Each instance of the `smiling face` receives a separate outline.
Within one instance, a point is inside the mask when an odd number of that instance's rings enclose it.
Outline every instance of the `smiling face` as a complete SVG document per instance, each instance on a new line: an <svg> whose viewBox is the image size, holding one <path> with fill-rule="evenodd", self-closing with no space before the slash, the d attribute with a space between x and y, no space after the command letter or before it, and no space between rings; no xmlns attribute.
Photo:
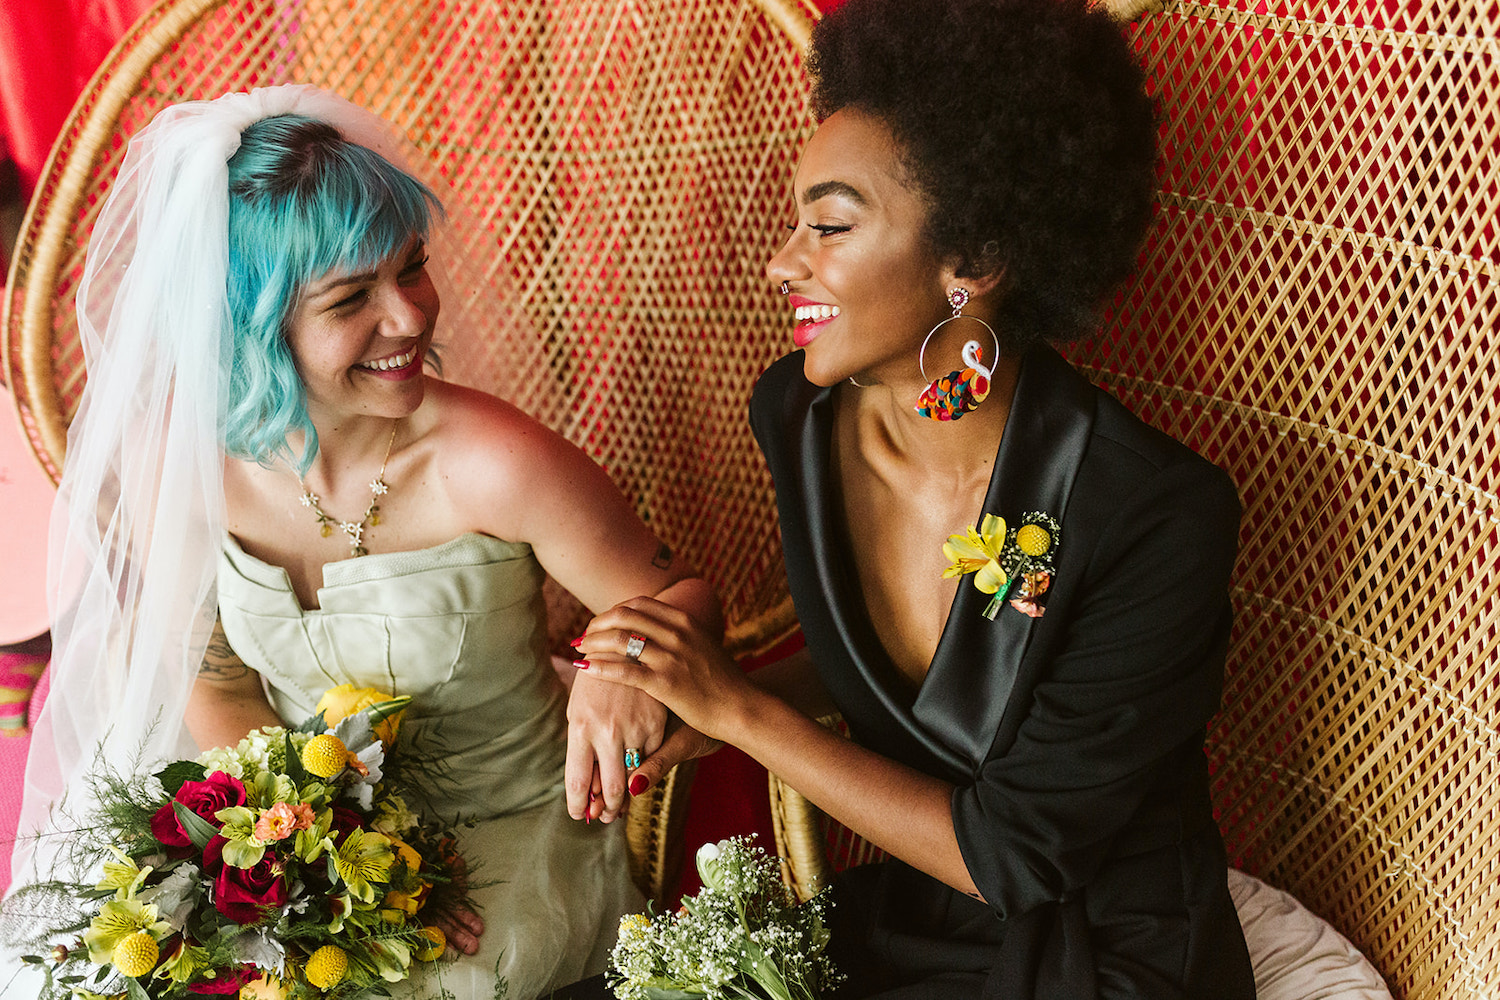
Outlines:
<svg viewBox="0 0 1500 1000"><path fill-rule="evenodd" d="M440 308L439 298L426 269L427 253L421 240L413 238L396 254L367 271L351 274L337 269L307 284L288 320L287 341L306 392L308 411L316 426L351 415L402 417L414 411L424 397L423 362Z"/></svg>
<svg viewBox="0 0 1500 1000"><path fill-rule="evenodd" d="M877 381L892 385L921 382L916 353L927 332L951 312L944 299L954 280L953 269L942 261L926 239L927 203L905 178L896 142L882 121L848 107L827 118L806 146L793 184L798 213L795 231L766 267L773 283L787 282L795 318L794 343L805 350L804 372L813 383L827 386L854 375L862 383Z"/></svg>

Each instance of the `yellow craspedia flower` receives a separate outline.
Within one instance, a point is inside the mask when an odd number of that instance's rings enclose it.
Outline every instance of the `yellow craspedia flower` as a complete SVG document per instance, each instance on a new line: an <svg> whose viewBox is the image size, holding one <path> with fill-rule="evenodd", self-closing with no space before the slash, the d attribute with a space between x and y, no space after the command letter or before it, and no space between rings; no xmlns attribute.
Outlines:
<svg viewBox="0 0 1500 1000"><path fill-rule="evenodd" d="M347 954L340 948L334 945L325 945L312 954L305 965L304 973L308 983L321 990L326 990L343 980L348 968Z"/></svg>
<svg viewBox="0 0 1500 1000"><path fill-rule="evenodd" d="M433 961L441 957L446 947L446 936L443 930L436 926L425 926L418 932L432 943L428 946L415 951L415 957L420 961Z"/></svg>
<svg viewBox="0 0 1500 1000"><path fill-rule="evenodd" d="M349 754L345 745L338 737L331 734L321 734L310 739L304 747L301 754L302 763L308 772L320 778L330 779L342 772L347 764Z"/></svg>
<svg viewBox="0 0 1500 1000"><path fill-rule="evenodd" d="M1047 553L1051 547L1052 541L1051 534L1044 528L1036 524L1025 524L1017 530L1016 543L1027 556L1038 557Z"/></svg>
<svg viewBox="0 0 1500 1000"><path fill-rule="evenodd" d="M112 956L112 962L122 975L134 978L146 975L155 967L160 954L157 942L150 934L144 931L136 931L122 938L115 947Z"/></svg>

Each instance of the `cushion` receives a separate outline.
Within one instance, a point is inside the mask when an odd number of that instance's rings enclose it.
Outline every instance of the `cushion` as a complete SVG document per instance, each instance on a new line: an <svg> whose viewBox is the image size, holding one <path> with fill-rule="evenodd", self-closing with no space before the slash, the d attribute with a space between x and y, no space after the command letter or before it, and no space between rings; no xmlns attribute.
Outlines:
<svg viewBox="0 0 1500 1000"><path fill-rule="evenodd" d="M1239 916L1250 953L1258 1000L1392 1000L1392 995L1382 977L1352 943L1322 919L1304 907L1292 895L1272 887L1243 872L1231 869L1228 875L1229 890Z"/></svg>

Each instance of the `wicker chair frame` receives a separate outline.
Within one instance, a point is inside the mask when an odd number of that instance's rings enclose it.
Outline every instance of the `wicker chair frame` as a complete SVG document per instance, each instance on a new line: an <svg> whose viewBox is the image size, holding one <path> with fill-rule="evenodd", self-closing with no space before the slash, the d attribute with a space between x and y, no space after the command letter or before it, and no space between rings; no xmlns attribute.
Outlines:
<svg viewBox="0 0 1500 1000"><path fill-rule="evenodd" d="M794 158L810 129L799 62L816 9L799 0L447 0L166 0L128 31L82 94L43 171L14 253L3 320L3 358L23 427L54 482L66 449L66 429L85 380L72 300L89 232L123 156L125 140L167 104L277 83L306 81L334 91L396 122L427 161L413 166L459 193L448 214L478 277L465 306L479 335L454 343L445 358L449 372L511 400L582 447L608 470L660 535L704 570L725 599L731 648L748 655L779 640L793 624L781 566L770 482L743 416L754 377L785 349L787 316L761 271L785 209ZM693 769L685 766L634 804L628 822L636 879L649 896L665 898L681 866L680 820ZM581 625L579 606L551 587L553 639L560 650ZM486 313L488 300L517 300L527 322L503 336L505 317Z"/></svg>
<svg viewBox="0 0 1500 1000"><path fill-rule="evenodd" d="M1139 414L1225 467L1239 484L1246 511L1232 596L1236 612L1223 709L1208 735L1218 816L1233 864L1290 891L1358 945L1401 997L1417 1000L1500 997L1500 365L1500 210L1500 8L1473 0L1378 5L1292 0L1275 8L1226 2L1173 2L1132 29L1161 105L1162 195L1136 281L1117 298L1097 339L1070 350L1072 360ZM828 877L827 839L841 865L858 846L772 776L772 803L790 883L804 896Z"/></svg>

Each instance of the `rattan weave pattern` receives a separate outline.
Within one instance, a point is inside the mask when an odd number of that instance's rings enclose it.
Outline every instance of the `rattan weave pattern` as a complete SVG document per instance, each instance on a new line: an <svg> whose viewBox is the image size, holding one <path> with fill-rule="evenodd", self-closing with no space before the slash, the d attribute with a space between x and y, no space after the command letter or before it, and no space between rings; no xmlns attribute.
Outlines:
<svg viewBox="0 0 1500 1000"><path fill-rule="evenodd" d="M735 649L750 653L791 628L770 480L744 417L755 376L790 346L790 316L762 269L781 237L795 157L811 127L799 61L815 10L800 0L479 0L167 0L125 36L81 97L43 172L14 256L3 325L5 372L36 451L55 479L84 377L73 298L89 233L131 136L166 104L283 82L317 83L397 123L425 160L412 166L457 194L447 204L466 267L443 312L450 321L444 358L449 377L495 391L566 435L602 464L664 540L687 554L720 589ZM675 883L682 848L664 817L686 795L692 768L684 768L636 803L630 821L636 879L658 897ZM578 605L553 588L552 634L560 647L581 629ZM496 303L517 299L524 323Z"/></svg>
<svg viewBox="0 0 1500 1000"><path fill-rule="evenodd" d="M789 346L789 316L761 270L779 238L795 156L810 128L799 61L813 9L793 0L576 0L431 0L395 5L363 0L178 0L155 9L125 38L80 101L45 171L16 255L12 302L6 321L6 368L26 425L54 479L84 375L71 308L88 233L129 137L166 103L281 82L310 82L335 91L397 122L452 190L473 284L464 288L477 329L452 338L446 358L451 377L496 391L567 435L602 463L669 544L686 551L720 588L738 645L748 648L789 622L769 481L743 415L755 376ZM503 317L490 317L486 299L517 294L531 330L502 336ZM561 619L559 636L577 624Z"/></svg>
<svg viewBox="0 0 1500 1000"><path fill-rule="evenodd" d="M1098 339L1069 354L1138 413L1225 467L1239 484L1246 511L1233 590L1236 615L1223 709L1209 735L1217 805L1232 860L1291 891L1357 943L1404 998L1495 997L1500 987L1500 536L1500 368L1497 218L1500 213L1500 9L1489 3L1412 1L1396 4L1174 5L1135 28L1162 106L1163 196L1139 272Z"/></svg>
<svg viewBox="0 0 1500 1000"><path fill-rule="evenodd" d="M1233 863L1288 889L1351 938L1407 1000L1500 996L1500 355L1500 232L1500 7L1471 0L1325 4L1303 0L1277 5L1177 3L1132 29L1160 103L1162 153L1159 210L1135 281L1120 294L1097 339L1068 350L1072 360L1141 415L1225 467L1239 484L1246 511L1232 593L1236 614L1223 709L1209 733L1215 800ZM818 836L835 858L863 849L772 776L772 806L790 883L805 895L827 873Z"/></svg>

